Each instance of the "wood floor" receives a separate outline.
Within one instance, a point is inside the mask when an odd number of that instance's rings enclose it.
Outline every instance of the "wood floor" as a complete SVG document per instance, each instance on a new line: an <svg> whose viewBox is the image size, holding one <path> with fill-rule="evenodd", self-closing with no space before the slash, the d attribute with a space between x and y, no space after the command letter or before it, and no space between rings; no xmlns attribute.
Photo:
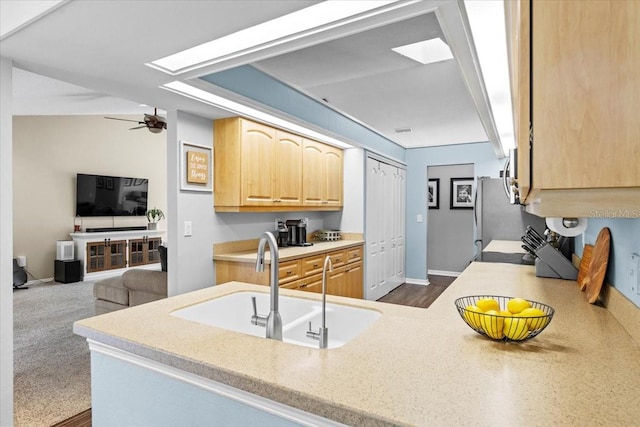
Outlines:
<svg viewBox="0 0 640 427"><path fill-rule="evenodd" d="M455 277L428 275L430 286L406 284L401 285L377 301L381 302L390 303L409 306L425 308L429 307L440 295L455 279ZM51 427L91 427L91 408L57 424Z"/></svg>
<svg viewBox="0 0 640 427"><path fill-rule="evenodd" d="M429 307L440 295L455 279L455 277L429 275L429 286L410 284L403 284L378 300L380 302L390 303L409 306L425 308Z"/></svg>

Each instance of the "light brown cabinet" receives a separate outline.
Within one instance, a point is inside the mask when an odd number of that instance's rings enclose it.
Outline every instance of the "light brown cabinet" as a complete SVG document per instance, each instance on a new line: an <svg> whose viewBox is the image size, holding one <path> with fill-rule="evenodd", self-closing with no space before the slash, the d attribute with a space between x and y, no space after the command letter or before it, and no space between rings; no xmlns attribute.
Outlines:
<svg viewBox="0 0 640 427"><path fill-rule="evenodd" d="M234 117L214 121L214 206L216 211L240 212L247 211L334 210L342 207L342 150L313 141L308 141L297 135L240 117ZM304 152L305 145L312 143L320 155L308 157ZM310 190L318 200L313 202L303 200L305 191Z"/></svg>
<svg viewBox="0 0 640 427"><path fill-rule="evenodd" d="M318 253L304 257L280 262L278 268L279 286L283 288L321 293L322 289L322 272L325 256L331 256L333 271L327 273L327 294L357 298L363 298L363 245L340 250ZM270 275L265 267L265 272L261 273L255 272L255 264L243 262L225 261L216 261L216 283L222 283L233 281L240 281L269 286Z"/></svg>
<svg viewBox="0 0 640 427"><path fill-rule="evenodd" d="M303 140L303 202L305 206L342 206L343 202L343 161L342 150L330 146L306 139Z"/></svg>
<svg viewBox="0 0 640 427"><path fill-rule="evenodd" d="M509 39L512 89L518 157L518 184L522 203L527 204L527 210L541 216L601 216L613 211L617 217L638 215L640 192L640 122L636 119L640 106L640 33L636 30L640 21L640 2L611 0L580 2L522 0L514 2L505 2ZM532 142L528 142L531 124Z"/></svg>

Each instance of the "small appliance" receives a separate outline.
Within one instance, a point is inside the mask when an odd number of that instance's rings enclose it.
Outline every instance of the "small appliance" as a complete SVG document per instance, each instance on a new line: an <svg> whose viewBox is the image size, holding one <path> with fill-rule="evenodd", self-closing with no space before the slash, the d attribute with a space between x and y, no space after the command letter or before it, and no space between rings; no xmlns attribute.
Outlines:
<svg viewBox="0 0 640 427"><path fill-rule="evenodd" d="M278 247L288 247L289 233L288 229L283 221L278 221L277 234L277 241Z"/></svg>
<svg viewBox="0 0 640 427"><path fill-rule="evenodd" d="M300 219L296 220L286 220L286 226L288 230L288 240L287 242L288 246L310 246L314 244L307 242L307 224L304 219Z"/></svg>

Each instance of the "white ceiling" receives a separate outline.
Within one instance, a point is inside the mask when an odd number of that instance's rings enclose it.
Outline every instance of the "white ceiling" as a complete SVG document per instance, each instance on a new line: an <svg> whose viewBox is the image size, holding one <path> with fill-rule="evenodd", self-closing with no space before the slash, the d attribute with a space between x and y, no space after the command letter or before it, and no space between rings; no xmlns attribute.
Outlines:
<svg viewBox="0 0 640 427"><path fill-rule="evenodd" d="M168 75L148 67L143 64L310 5L316 1L159 1L130 0L117 2L76 0L59 4L48 13L3 37L0 42L0 55L15 61L13 106L15 115L78 114L141 114L151 109L141 103L164 110L181 110L212 119L230 115L227 111L160 89L160 85L182 78ZM329 106L350 116L405 147L454 144L488 140L486 115L478 114L478 106L483 104L482 92L463 70L473 68L474 58L459 49L454 51L456 59L428 65L422 65L393 52L389 48L439 36L452 45L450 39L469 31L442 13L435 15L426 11L453 7L451 1L419 1L407 17L396 16L383 26L370 25L366 30L327 41L311 41L294 52L288 47L256 57L239 58L183 76L185 80L248 62L316 99L326 99ZM394 128L411 127L412 133L395 133Z"/></svg>

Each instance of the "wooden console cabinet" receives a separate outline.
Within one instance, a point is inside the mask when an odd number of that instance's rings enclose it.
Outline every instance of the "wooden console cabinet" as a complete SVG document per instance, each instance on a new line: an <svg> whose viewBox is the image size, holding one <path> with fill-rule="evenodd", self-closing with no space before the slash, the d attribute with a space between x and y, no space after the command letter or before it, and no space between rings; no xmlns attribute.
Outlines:
<svg viewBox="0 0 640 427"><path fill-rule="evenodd" d="M314 253L314 254L298 258L285 260L279 263L279 286L283 288L320 293L322 292L322 272L325 256L331 256L333 271L327 273L327 294L363 299L363 244L344 249ZM270 268L262 273L255 272L255 263L228 261L216 261L216 283L223 283L231 281L240 281L269 286Z"/></svg>
<svg viewBox="0 0 640 427"><path fill-rule="evenodd" d="M159 269L160 258L158 248L161 244L164 231L152 230L138 230L134 231L93 232L77 233L70 233L75 243L75 251L77 259L81 261L83 280L95 280L120 274L131 267L153 269Z"/></svg>

